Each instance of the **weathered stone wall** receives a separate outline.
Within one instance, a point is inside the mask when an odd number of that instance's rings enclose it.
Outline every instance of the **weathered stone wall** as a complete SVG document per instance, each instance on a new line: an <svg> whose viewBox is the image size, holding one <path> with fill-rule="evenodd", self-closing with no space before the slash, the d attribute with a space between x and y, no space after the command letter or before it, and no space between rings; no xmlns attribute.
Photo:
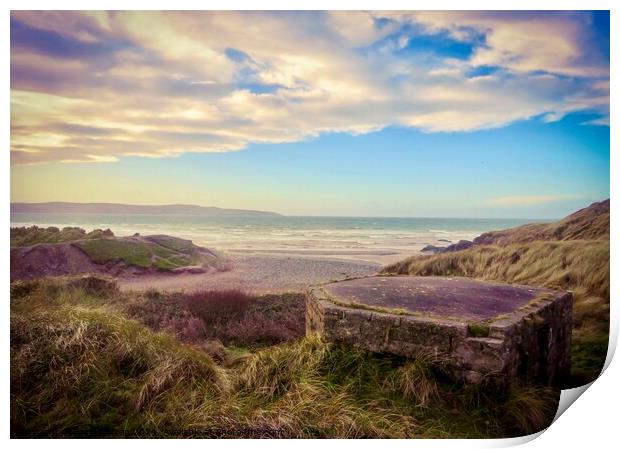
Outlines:
<svg viewBox="0 0 620 449"><path fill-rule="evenodd" d="M542 306L532 310L522 311L518 319L494 323L489 331L504 340L505 350L512 355L507 362L505 368L506 376L517 379L527 384L540 384L552 386L565 386L570 374L572 322L572 294L565 293L543 302Z"/></svg>
<svg viewBox="0 0 620 449"><path fill-rule="evenodd" d="M486 379L507 388L515 381L524 384L540 384L561 387L569 375L572 304L572 295L567 292L558 292L555 296L539 300L483 327L485 336L481 336L471 328L471 323L454 319L435 318L421 315L397 314L335 304L319 287L308 291L306 313L307 333L318 333L325 340L345 343L379 353L389 353L412 358L422 353L436 356L453 379L470 383L478 383Z"/></svg>

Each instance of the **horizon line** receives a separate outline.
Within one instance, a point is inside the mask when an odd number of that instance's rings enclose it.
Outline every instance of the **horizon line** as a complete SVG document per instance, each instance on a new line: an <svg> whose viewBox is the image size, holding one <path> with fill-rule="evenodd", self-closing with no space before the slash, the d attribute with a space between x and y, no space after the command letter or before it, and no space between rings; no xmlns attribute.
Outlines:
<svg viewBox="0 0 620 449"><path fill-rule="evenodd" d="M208 217L209 218L278 218L331 218L354 219L435 219L462 220L511 220L552 221L559 220L565 217L493 217L483 216L479 217L467 216L402 216L380 215L310 215L286 214L276 213L277 215L267 217L263 216L240 216ZM129 214L103 212L11 212L11 214L42 214L73 215L77 214L86 215L97 215L101 214L112 215L166 215L189 216L198 216L191 214L176 213L164 214L141 214L137 213Z"/></svg>
<svg viewBox="0 0 620 449"><path fill-rule="evenodd" d="M15 204L34 205L60 203L69 204L92 205L117 205L135 207L155 207L178 206L206 208L225 210L237 210L255 212L269 213L284 217L303 217L326 218L384 218L397 219L408 218L431 219L460 219L483 220L542 220L546 221L553 220L561 220L564 216L534 217L517 217L513 216L499 217L481 216L477 217L471 216L437 216L415 215L355 215L307 214L288 214L271 210L234 207L209 206L187 203L142 204L136 204L113 202L84 202L64 201L60 200L58 201L42 201L38 202L16 201L11 201L10 206ZM88 214L97 214L100 212L15 212L11 211L10 213L35 214L73 214L77 213ZM566 215L569 215L594 203L590 203L580 208L576 209ZM104 212L111 215L118 215L118 213L108 212ZM167 215L192 215L180 213ZM150 214L131 214L134 215L152 215ZM605 201L607 198L593 202ZM160 214L151 214L154 215L162 215Z"/></svg>

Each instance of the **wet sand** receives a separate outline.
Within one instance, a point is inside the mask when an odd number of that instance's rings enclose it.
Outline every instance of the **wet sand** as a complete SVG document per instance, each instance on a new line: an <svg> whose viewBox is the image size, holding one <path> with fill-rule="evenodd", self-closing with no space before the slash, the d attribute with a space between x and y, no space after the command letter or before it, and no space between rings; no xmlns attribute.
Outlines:
<svg viewBox="0 0 620 449"><path fill-rule="evenodd" d="M333 255L311 256L295 254L228 254L231 269L227 271L198 274L161 274L133 276L119 279L120 289L139 291L151 288L170 291L191 291L215 289L219 290L237 288L250 293L260 294L304 291L311 285L334 280L370 275L380 270L383 264L376 262L338 258Z"/></svg>

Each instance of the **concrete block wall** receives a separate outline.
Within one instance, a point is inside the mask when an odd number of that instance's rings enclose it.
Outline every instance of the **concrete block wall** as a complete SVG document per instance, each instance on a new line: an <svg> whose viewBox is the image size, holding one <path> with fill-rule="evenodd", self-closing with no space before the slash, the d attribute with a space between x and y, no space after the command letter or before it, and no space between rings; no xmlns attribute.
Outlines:
<svg viewBox="0 0 620 449"><path fill-rule="evenodd" d="M413 358L420 354L431 354L437 357L449 376L455 380L473 384L488 381L506 388L515 383L526 385L537 384L562 387L570 374L570 360L572 297L571 292L559 292L521 308L508 315L487 323L474 323L488 330L487 334L481 336L478 332L472 332L472 323L456 318L439 318L430 316L399 314L353 307L335 303L319 287L310 289L306 299L306 325L308 334L318 334L326 341L343 343L380 353L387 353Z"/></svg>

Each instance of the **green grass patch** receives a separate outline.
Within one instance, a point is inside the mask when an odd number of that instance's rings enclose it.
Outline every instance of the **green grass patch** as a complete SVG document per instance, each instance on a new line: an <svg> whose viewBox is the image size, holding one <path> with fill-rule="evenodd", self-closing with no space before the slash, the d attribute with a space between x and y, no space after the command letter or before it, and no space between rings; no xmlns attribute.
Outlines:
<svg viewBox="0 0 620 449"><path fill-rule="evenodd" d="M89 256L93 262L103 264L109 262L124 261L126 264L141 267L149 267L152 265L151 258L153 254L149 247L143 243L126 240L95 239L90 241L76 242L75 245L85 252Z"/></svg>
<svg viewBox="0 0 620 449"><path fill-rule="evenodd" d="M145 239L120 238L116 239L94 239L74 242L73 244L83 251L96 263L104 264L110 262L122 261L128 265L145 268L155 268L163 270L167 270L200 264L202 260L198 254L192 253L181 253Z"/></svg>
<svg viewBox="0 0 620 449"><path fill-rule="evenodd" d="M488 337L490 332L490 326L484 323L469 323L467 326L469 335L480 338L481 337Z"/></svg>
<svg viewBox="0 0 620 449"><path fill-rule="evenodd" d="M170 249L177 252L188 253L192 253L194 250L194 246L191 241L170 236L164 235L153 235L151 236L147 236L146 239L166 248Z"/></svg>

